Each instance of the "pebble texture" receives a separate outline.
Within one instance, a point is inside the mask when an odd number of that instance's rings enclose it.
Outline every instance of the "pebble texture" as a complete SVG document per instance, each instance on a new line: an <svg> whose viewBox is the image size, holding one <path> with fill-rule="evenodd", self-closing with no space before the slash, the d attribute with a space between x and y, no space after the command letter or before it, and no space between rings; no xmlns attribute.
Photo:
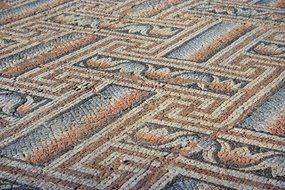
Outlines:
<svg viewBox="0 0 285 190"><path fill-rule="evenodd" d="M285 186L285 0L63 0L1 0L0 5L0 190L69 189L108 189L225 190L229 189L256 190L268 189L283 190Z"/></svg>

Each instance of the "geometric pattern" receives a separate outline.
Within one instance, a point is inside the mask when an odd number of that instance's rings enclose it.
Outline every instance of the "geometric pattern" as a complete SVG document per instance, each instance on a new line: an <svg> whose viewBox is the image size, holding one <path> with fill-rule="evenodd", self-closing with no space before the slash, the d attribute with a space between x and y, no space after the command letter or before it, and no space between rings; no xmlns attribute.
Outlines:
<svg viewBox="0 0 285 190"><path fill-rule="evenodd" d="M282 0L68 0L2 0L0 7L0 189L285 189L285 4Z"/></svg>

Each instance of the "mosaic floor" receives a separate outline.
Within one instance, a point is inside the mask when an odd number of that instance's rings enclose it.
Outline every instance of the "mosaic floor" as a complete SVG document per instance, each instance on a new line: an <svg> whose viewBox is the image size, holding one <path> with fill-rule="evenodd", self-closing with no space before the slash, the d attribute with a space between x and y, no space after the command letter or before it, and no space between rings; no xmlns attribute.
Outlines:
<svg viewBox="0 0 285 190"><path fill-rule="evenodd" d="M124 189L217 190L240 189L244 190L285 189L285 0L69 0L0 0L0 190L65 189Z"/></svg>

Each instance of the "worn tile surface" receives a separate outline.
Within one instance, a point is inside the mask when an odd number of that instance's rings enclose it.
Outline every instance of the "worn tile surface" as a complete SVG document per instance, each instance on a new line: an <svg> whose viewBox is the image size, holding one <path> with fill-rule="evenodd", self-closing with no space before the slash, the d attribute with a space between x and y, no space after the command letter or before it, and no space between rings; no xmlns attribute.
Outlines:
<svg viewBox="0 0 285 190"><path fill-rule="evenodd" d="M258 189L285 189L285 0L63 0L0 0L0 189L182 189Z"/></svg>

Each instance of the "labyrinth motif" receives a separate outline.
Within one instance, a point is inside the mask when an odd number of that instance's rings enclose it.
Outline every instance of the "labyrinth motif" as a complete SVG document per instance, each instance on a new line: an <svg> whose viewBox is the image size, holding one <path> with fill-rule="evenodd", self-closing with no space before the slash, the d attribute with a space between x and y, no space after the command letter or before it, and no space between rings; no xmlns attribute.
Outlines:
<svg viewBox="0 0 285 190"><path fill-rule="evenodd" d="M171 189L258 189L285 189L285 0L63 0L1 0L0 6L0 189Z"/></svg>

